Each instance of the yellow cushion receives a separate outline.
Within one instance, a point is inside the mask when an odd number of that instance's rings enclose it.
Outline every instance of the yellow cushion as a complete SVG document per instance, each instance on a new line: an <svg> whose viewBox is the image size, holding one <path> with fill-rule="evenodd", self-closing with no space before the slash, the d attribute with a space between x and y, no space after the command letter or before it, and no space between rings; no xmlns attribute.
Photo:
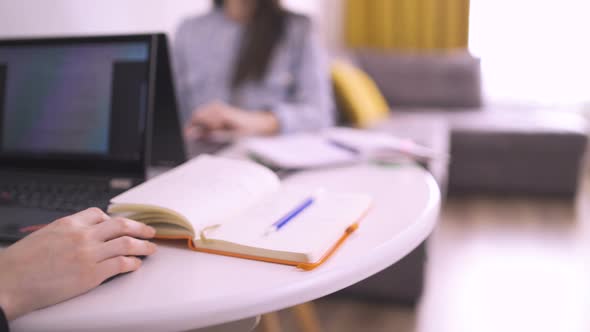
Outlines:
<svg viewBox="0 0 590 332"><path fill-rule="evenodd" d="M385 99L372 79L366 73L352 65L344 62L336 62L332 64L331 73L334 89L340 107L344 112L345 117L354 125L358 127L367 127L389 116L389 107Z"/></svg>

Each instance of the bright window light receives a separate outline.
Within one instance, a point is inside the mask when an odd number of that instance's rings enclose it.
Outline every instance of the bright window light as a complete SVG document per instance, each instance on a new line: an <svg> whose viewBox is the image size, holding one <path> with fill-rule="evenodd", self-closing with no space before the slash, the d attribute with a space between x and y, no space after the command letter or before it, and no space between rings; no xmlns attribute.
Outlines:
<svg viewBox="0 0 590 332"><path fill-rule="evenodd" d="M539 105L590 105L590 1L583 0L471 0L470 33L469 43L471 52L482 59L482 66L484 91L489 101L496 102L531 103Z"/></svg>

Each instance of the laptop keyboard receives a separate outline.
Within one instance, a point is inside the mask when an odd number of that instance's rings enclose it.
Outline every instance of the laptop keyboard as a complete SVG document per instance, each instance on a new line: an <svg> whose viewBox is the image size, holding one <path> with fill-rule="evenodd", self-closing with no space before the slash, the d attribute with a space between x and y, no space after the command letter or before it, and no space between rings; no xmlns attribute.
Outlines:
<svg viewBox="0 0 590 332"><path fill-rule="evenodd" d="M28 182L14 183L0 183L0 205L7 206L16 206L30 208L38 208L70 212L74 212L95 206L105 210L108 205L110 199L122 191L111 190L107 183L101 182L65 183L33 181Z"/></svg>

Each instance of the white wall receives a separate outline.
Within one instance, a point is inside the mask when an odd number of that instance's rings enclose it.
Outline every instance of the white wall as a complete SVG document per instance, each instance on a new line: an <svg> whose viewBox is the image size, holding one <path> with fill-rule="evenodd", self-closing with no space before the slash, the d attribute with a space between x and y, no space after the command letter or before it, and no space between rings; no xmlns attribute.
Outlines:
<svg viewBox="0 0 590 332"><path fill-rule="evenodd" d="M211 5L211 0L103 0L97 1L75 0L0 0L0 37L61 35L100 34L135 32L163 31L172 36L178 24L184 17L207 11ZM283 4L290 9L308 15L314 19L322 38L331 49L339 46L339 25L341 21L339 14L342 0L284 0Z"/></svg>
<svg viewBox="0 0 590 332"><path fill-rule="evenodd" d="M211 3L206 0L175 0L171 1L155 0L104 0L96 1L62 0L41 1L37 0L1 0L0 5L0 36L54 35L114 33L156 31L172 32L182 17L207 10Z"/></svg>

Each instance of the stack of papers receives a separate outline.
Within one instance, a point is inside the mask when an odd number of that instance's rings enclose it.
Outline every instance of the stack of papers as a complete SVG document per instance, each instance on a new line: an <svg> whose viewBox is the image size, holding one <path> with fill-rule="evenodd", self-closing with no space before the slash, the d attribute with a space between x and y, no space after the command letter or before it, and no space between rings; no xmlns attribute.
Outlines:
<svg viewBox="0 0 590 332"><path fill-rule="evenodd" d="M246 148L252 155L268 165L284 169L302 169L323 167L355 163L366 161L390 162L395 163L412 161L422 161L449 157L417 143L411 140L397 137L385 132L371 131L340 127L338 128L330 128L316 134L298 134L275 137L249 139L246 143Z"/></svg>
<svg viewBox="0 0 590 332"><path fill-rule="evenodd" d="M394 162L401 159L428 160L442 158L448 158L448 156L437 152L432 149L419 144L409 139L397 137L388 133L376 131L371 131L348 128L329 128L321 136L333 143L352 150L362 155L367 159L371 159L381 161L390 161Z"/></svg>
<svg viewBox="0 0 590 332"><path fill-rule="evenodd" d="M354 163L359 162L359 155L355 152L337 146L333 144L320 135L306 134L296 134L283 136L264 138L252 138L247 141L246 146L248 151L265 164L283 169L297 169L316 168Z"/></svg>

